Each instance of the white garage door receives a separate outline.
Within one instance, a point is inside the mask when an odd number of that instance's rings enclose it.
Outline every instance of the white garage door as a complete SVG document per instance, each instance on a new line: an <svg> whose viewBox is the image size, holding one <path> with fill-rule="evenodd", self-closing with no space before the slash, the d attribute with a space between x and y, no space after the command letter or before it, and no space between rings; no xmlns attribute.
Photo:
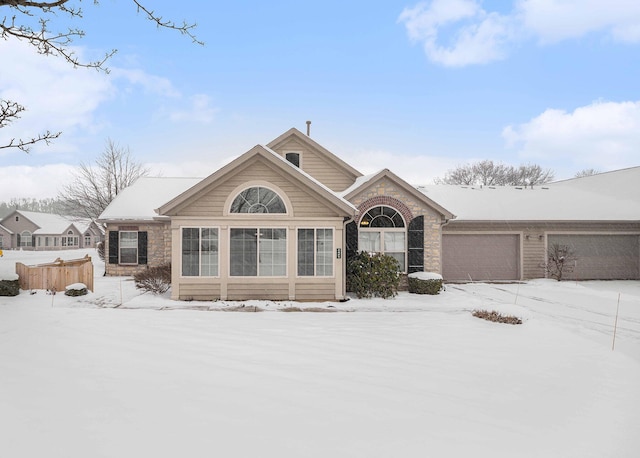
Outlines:
<svg viewBox="0 0 640 458"><path fill-rule="evenodd" d="M520 276L520 243L519 236L515 234L443 234L443 278L447 281L495 281L518 280Z"/></svg>
<svg viewBox="0 0 640 458"><path fill-rule="evenodd" d="M574 251L576 258L574 272L564 274L562 278L583 280L598 279L604 280L623 279L640 279L640 235L585 235L563 234L561 235L548 235L548 246L551 247L555 243L568 246Z"/></svg>

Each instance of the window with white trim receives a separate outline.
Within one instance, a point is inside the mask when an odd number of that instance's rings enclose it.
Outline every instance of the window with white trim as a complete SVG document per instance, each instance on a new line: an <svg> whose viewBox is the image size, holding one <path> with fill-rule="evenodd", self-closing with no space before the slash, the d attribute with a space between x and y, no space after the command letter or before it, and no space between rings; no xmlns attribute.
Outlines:
<svg viewBox="0 0 640 458"><path fill-rule="evenodd" d="M230 233L230 276L286 276L287 260L287 231L283 228L231 228Z"/></svg>
<svg viewBox="0 0 640 458"><path fill-rule="evenodd" d="M358 249L361 251L384 254L394 257L399 263L401 272L406 272L406 231L404 219L400 213L394 208L386 206L378 206L372 208L365 213L360 221L358 235Z"/></svg>
<svg viewBox="0 0 640 458"><path fill-rule="evenodd" d="M272 190L265 187L255 186L243 190L233 201L230 208L230 213L286 213L286 207L283 201L277 193Z"/></svg>
<svg viewBox="0 0 640 458"><path fill-rule="evenodd" d="M333 276L333 229L329 228L300 228L298 231L297 247L298 251L297 256L297 262L298 276Z"/></svg>
<svg viewBox="0 0 640 458"><path fill-rule="evenodd" d="M32 245L32 235L30 231L24 230L26 231L21 232L20 237L20 242L19 246L24 247L31 247Z"/></svg>
<svg viewBox="0 0 640 458"><path fill-rule="evenodd" d="M138 264L138 231L119 231L119 264Z"/></svg>
<svg viewBox="0 0 640 458"><path fill-rule="evenodd" d="M218 256L219 252L218 229L205 227L182 227L182 266L181 270L182 276L207 276L211 277L219 275L219 267Z"/></svg>

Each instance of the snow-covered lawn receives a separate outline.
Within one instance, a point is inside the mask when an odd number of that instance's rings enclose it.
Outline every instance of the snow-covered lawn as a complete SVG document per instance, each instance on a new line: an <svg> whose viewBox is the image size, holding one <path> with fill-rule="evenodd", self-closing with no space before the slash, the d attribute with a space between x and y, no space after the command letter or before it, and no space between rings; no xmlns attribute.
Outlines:
<svg viewBox="0 0 640 458"><path fill-rule="evenodd" d="M103 267L94 251L89 251L96 265L95 292L81 297L22 292L18 297L0 297L0 457L92 458L97 457L426 457L640 457L640 282L592 282L570 283L541 280L520 284L482 284L450 285L438 297L403 294L392 300L353 300L343 303L308 304L255 302L177 302L136 291L131 279L102 277ZM0 277L18 260L30 264L84 256L85 250L69 253L37 253L6 251L0 262ZM494 324L471 316L473 309L495 310L522 318L523 325ZM335 313L283 312L293 306ZM614 351L611 347L619 298L619 313Z"/></svg>

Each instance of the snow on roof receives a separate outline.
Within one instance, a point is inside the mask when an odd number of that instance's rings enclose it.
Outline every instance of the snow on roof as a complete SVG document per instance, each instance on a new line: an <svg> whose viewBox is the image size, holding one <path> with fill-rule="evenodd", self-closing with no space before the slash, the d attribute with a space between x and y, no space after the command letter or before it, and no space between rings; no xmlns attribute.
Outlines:
<svg viewBox="0 0 640 458"><path fill-rule="evenodd" d="M640 167L612 172L539 186L529 187L505 187L445 185L418 186L420 191L457 215L456 220L479 221L610 221L640 221Z"/></svg>
<svg viewBox="0 0 640 458"><path fill-rule="evenodd" d="M55 214L37 212L21 210L17 210L19 214L28 219L39 227L39 228L34 231L34 234L61 234L74 223L73 218L69 216L63 216Z"/></svg>
<svg viewBox="0 0 640 458"><path fill-rule="evenodd" d="M373 178L382 172L384 169L383 169L371 174L359 176L352 185L343 191L337 194L342 197L346 196L354 190L365 184Z"/></svg>
<svg viewBox="0 0 640 458"><path fill-rule="evenodd" d="M12 231L5 227L1 224L0 225L0 230L2 230L9 234L13 234L13 231Z"/></svg>
<svg viewBox="0 0 640 458"><path fill-rule="evenodd" d="M569 186L576 189L593 190L616 198L637 200L640 199L640 166L605 172L589 176L558 181L549 184L555 186L565 187Z"/></svg>
<svg viewBox="0 0 640 458"><path fill-rule="evenodd" d="M99 221L122 220L152 220L158 217L155 210L202 180L202 178L164 177L140 177L134 183L122 191L109 205L99 217Z"/></svg>

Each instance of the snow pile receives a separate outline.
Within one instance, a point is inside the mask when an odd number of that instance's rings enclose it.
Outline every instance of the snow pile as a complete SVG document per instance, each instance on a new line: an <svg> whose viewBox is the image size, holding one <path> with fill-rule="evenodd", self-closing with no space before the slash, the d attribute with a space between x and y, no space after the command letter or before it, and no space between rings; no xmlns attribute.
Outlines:
<svg viewBox="0 0 640 458"><path fill-rule="evenodd" d="M429 272L416 272L409 274L408 277L423 280L441 280L444 278L439 273Z"/></svg>

